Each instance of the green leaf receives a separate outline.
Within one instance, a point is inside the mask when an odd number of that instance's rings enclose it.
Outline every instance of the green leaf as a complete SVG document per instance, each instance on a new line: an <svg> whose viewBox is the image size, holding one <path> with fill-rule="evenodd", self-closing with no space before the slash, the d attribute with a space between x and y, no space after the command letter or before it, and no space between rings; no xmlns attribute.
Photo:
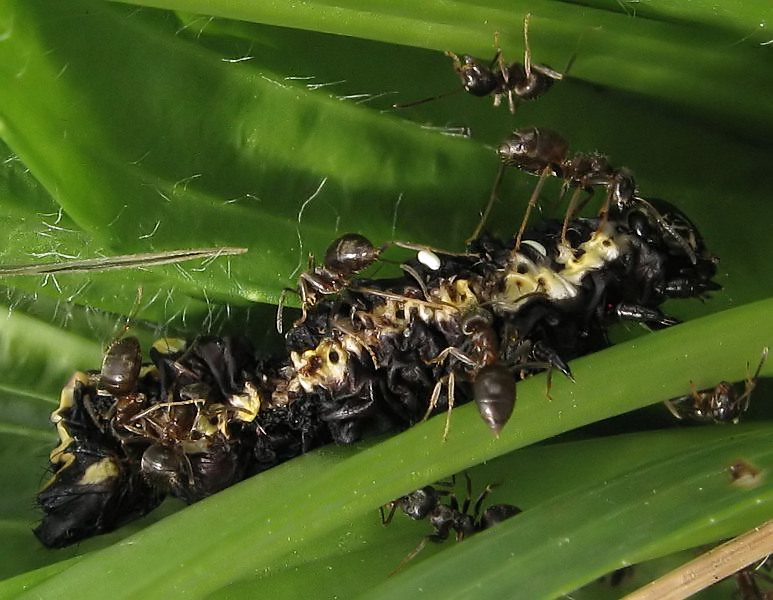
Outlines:
<svg viewBox="0 0 773 600"><path fill-rule="evenodd" d="M365 449L347 448L324 450L301 457L192 506L112 546L86 556L65 571L33 588L36 595L52 594L87 580L93 596L109 591L133 598L139 594L160 595L174 591L203 596L280 563L288 553L330 533L345 519L357 518L411 489L566 430L652 402L654 398L669 398L688 387L681 373L733 379L741 377L745 366L717 358L716 344L689 344L709 332L738 332L722 345L724 351L739 355L744 347L759 347L773 336L773 327L738 330L741 323L772 309L768 300L701 319L577 360L571 365L579 383L556 385L552 402L544 398L544 377L533 377L519 385L519 402L512 420L498 439L493 438L470 405L455 409L450 439L442 443L443 416ZM758 502L752 502L738 519L714 532L717 537L740 531L749 520L761 519ZM614 378L617 364L636 364L637 379ZM770 429L768 423L759 434L765 441L750 437L763 453L767 451ZM769 455L747 452L739 446L733 452L748 453L750 462L765 465ZM728 428L716 428L705 435L720 442ZM174 561L157 560L168 551L170 540L174 540ZM707 493L705 502L696 497L696 504L718 511ZM632 487L627 501L641 500L640 488ZM660 550L678 550L672 539L664 539ZM597 572L610 564L610 558L598 555ZM597 535L608 534L611 524L600 520ZM653 557L652 548L638 548L640 559ZM708 469L717 471L717 455L710 455ZM626 533L626 523L615 521L619 536ZM394 565L381 565L384 578ZM695 538L686 537L684 548L695 544ZM727 451L721 455L721 465L728 466ZM773 372L773 365L766 364L764 374ZM660 462L652 469L669 471ZM767 483L756 489L767 494ZM656 486L657 473L647 483ZM134 565L130 571L119 567L126 564ZM596 575L589 569L586 582ZM518 505L517 493L509 500ZM587 545L577 549L587 554ZM508 473L500 473L503 482Z"/></svg>
<svg viewBox="0 0 773 600"><path fill-rule="evenodd" d="M635 561L740 531L766 516L769 481L745 494L724 484L721 473L734 449L767 465L770 387L759 384L749 419L757 426L683 431L656 411L602 423L609 417L689 391L689 380L704 388L723 378L739 381L772 338L769 228L773 215L765 172L772 159L773 112L768 101L771 10L767 2L621 3L514 2L504 10L495 2L390 3L354 2L289 4L157 0L157 10L91 0L8 0L0 6L0 227L9 241L0 253L3 264L221 245L249 247L249 254L199 265L5 280L10 317L0 323L0 420L3 481L10 484L0 515L7 550L3 553L0 595L59 595L70 588L85 596L181 593L246 597L327 590L340 595L433 583L432 591L488 584L533 591L532 597L562 593L625 561ZM634 169L641 195L667 198L692 218L719 259L719 279L725 289L704 304L675 300L666 309L690 323L645 336L571 364L579 383L556 381L548 403L542 377L519 384L517 413L500 438L493 440L470 406L454 411L450 440L441 444L442 417L370 447L321 450L165 518L161 510L132 526L61 552L43 552L28 531L37 517L31 504L56 434L46 421L59 390L73 370L99 367L99 353L130 316L145 336L167 332L245 330L270 349L274 307L252 304L272 301L340 233L359 230L377 243L400 238L450 249L461 248L488 197L498 164L494 148L513 127L548 126L567 136L574 151L597 150ZM471 471L476 486L501 481L491 500L519 504L527 512L476 540L425 551L391 581L386 576L429 529L405 519L382 532L375 508L412 488L499 456L503 457ZM515 117L465 93L397 112L390 105L438 94L459 85L443 49L492 57L495 30L508 60L522 59L522 20L529 11L532 58L570 72L543 99L521 105ZM503 236L516 230L535 179L508 171L490 225ZM671 512L682 521L665 521L649 543L635 538L599 553L600 538L625 537L632 519ZM574 542L552 550L538 534L553 506L566 515L559 525ZM480 561L492 547L522 556L523 569L490 560L462 578L455 560ZM592 422L594 427L571 434L577 442L512 451ZM619 501L621 517L614 524L591 506L593 497ZM556 181L540 199L545 211L561 214ZM636 506L649 478L664 503ZM718 495L684 494L702 476ZM604 433L660 428L665 432L603 438ZM470 127L470 138L444 136L444 128ZM527 570L563 566L536 581ZM701 529L700 514L714 516L718 526ZM693 435L707 446L691 450Z"/></svg>

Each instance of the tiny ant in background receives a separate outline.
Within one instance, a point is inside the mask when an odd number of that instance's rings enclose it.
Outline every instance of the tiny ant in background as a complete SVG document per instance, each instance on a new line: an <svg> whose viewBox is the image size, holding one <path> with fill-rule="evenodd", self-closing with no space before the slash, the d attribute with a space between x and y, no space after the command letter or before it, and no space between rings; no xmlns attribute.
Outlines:
<svg viewBox="0 0 773 600"><path fill-rule="evenodd" d="M424 548L427 542L441 543L447 540L452 530L455 532L456 541L460 541L478 532L482 531L522 512L520 508L510 504L501 504L491 505L481 513L482 503L496 486L490 484L479 495L474 503L472 513L469 512L472 495L472 486L470 477L464 472L466 484L466 495L461 507L452 488L455 483L455 477L441 489L431 486L426 486L388 503L389 511L386 516L381 506L382 523L387 526L392 520L398 508L414 520L428 519L434 531L422 539L418 545L404 558L391 574L398 572Z"/></svg>
<svg viewBox="0 0 773 600"><path fill-rule="evenodd" d="M482 60L466 54L458 55L450 51L444 52L453 62L453 67L460 79L462 87L441 94L415 101L393 105L394 108L402 109L440 99L463 90L471 95L479 97L492 96L495 108L501 104L503 97L506 97L510 113L515 114L519 100L533 100L539 98L551 88L554 82L562 79L564 75L546 65L532 63L528 35L528 28L531 14L527 14L524 20L524 63L514 62L508 66L502 55L499 42L499 34L495 32L494 43L496 50L494 57L490 61Z"/></svg>
<svg viewBox="0 0 773 600"><path fill-rule="evenodd" d="M723 423L728 422L737 423L742 415L748 410L752 393L755 388L761 370L767 358L769 350L766 346L762 352L760 360L754 375L750 375L749 366L747 362L747 375L744 381L744 391L740 395L732 383L726 381L722 381L712 388L698 390L691 380L691 394L665 401L665 405L674 416L680 420L687 418L700 423Z"/></svg>

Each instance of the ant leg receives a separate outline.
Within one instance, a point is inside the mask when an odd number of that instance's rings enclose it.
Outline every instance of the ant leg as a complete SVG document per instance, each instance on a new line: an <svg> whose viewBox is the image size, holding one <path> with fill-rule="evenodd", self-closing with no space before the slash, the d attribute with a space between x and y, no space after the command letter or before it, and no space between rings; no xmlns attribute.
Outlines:
<svg viewBox="0 0 773 600"><path fill-rule="evenodd" d="M436 384L431 395L428 407L426 412L421 421L426 421L437 406L440 395L445 378L441 378Z"/></svg>
<svg viewBox="0 0 773 600"><path fill-rule="evenodd" d="M491 492L494 488L496 484L489 484L479 495L474 506L473 513L476 522L480 514L480 511L482 504L485 499Z"/></svg>
<svg viewBox="0 0 773 600"><path fill-rule="evenodd" d="M504 89L509 90L508 82L509 78L507 67L501 52L499 36L499 32L494 32L494 40L495 54L489 66L489 70L493 72L494 67L497 66L500 72L501 79L504 83ZM501 88L496 88L493 93L493 106L497 107L501 104L502 94ZM514 113L512 94L508 93L508 100L511 113Z"/></svg>
<svg viewBox="0 0 773 600"><path fill-rule="evenodd" d="M379 509L381 515L382 525L386 526L390 524L396 512L398 502L396 500L389 503L390 507L389 513L385 517L384 510L384 506L380 506Z"/></svg>
<svg viewBox="0 0 773 600"><path fill-rule="evenodd" d="M455 391L455 373L451 371L448 378L448 406L446 420L443 435L443 442L447 441L449 430L450 430L451 416L454 405Z"/></svg>
<svg viewBox="0 0 773 600"><path fill-rule="evenodd" d="M530 198L520 227L516 239L514 248L512 252L515 253L519 250L523 234L525 230L530 214L534 207L548 177L551 173L550 167L547 167L542 170L537 184Z"/></svg>
<svg viewBox="0 0 773 600"><path fill-rule="evenodd" d="M146 417L159 409L166 408L173 408L177 406L188 405L194 404L198 408L206 402L206 400L202 398L198 398L194 399L166 402L160 402L152 405L148 408L132 416L129 420L133 422Z"/></svg>
<svg viewBox="0 0 773 600"><path fill-rule="evenodd" d="M278 301L276 317L276 329L280 336L283 332L283 312L285 305L286 297L288 292L297 293L297 291L290 288L283 288ZM305 307L303 307L304 313L302 317L301 324L305 319Z"/></svg>
<svg viewBox="0 0 773 600"><path fill-rule="evenodd" d="M300 296L301 302L301 308L302 314L300 318L293 323L293 326L296 327L304 323L307 317L308 308L316 303L317 299L315 295L309 291L309 283L307 279L307 273L302 273L298 281L298 289L296 292ZM284 288L288 291L293 292L292 288Z"/></svg>
<svg viewBox="0 0 773 600"><path fill-rule="evenodd" d="M435 302L426 301L418 299L409 298L404 295L399 294L367 287L358 286L348 288L352 291L398 301L403 302L410 301L411 303L418 304L431 308L449 310L458 310L452 305L441 301Z"/></svg>
<svg viewBox="0 0 773 600"><path fill-rule="evenodd" d="M143 288L138 286L135 299L129 312L126 316L123 325L120 329L120 333L115 334L112 344L116 342L128 332L131 326L131 322L137 315L139 311L143 293Z"/></svg>
<svg viewBox="0 0 773 600"><path fill-rule="evenodd" d="M425 257L419 258L419 262L429 267L428 262L432 262L435 260L430 256L436 253L453 256L469 256L468 252L457 252L422 244L397 240L393 240L384 244L382 247L383 251L392 246L394 246L411 250L417 251L418 254L425 253ZM438 267L431 270L437 270Z"/></svg>
<svg viewBox="0 0 773 600"><path fill-rule="evenodd" d="M392 108L397 109L402 109L416 106L437 100L445 98L453 94L461 92L464 88L460 86L436 95L416 100L403 103L396 103L392 105ZM461 74L462 70L462 64L460 58L454 53L446 50L445 55L453 60L453 68L456 73Z"/></svg>
<svg viewBox="0 0 773 600"><path fill-rule="evenodd" d="M489 66L489 70L493 70L494 66L498 66L501 73L503 77L506 80L508 74L507 71L507 66L502 56L500 44L499 32L497 30L494 34L494 41L495 55L491 62Z"/></svg>
<svg viewBox="0 0 773 600"><path fill-rule="evenodd" d="M461 60L458 55L451 51L445 51L444 53L447 57L452 59L453 63L453 67L456 72L458 72L461 70L462 66Z"/></svg>
<svg viewBox="0 0 773 600"><path fill-rule="evenodd" d="M768 356L768 347L764 347L762 353L761 358L757 368L753 376L750 375L749 370L749 365L747 362L747 374L745 382L745 389L743 394L736 400L735 405L740 407L743 403L743 410L740 412L745 412L748 408L753 390L755 389L757 380L759 378L759 374Z"/></svg>
<svg viewBox="0 0 773 600"><path fill-rule="evenodd" d="M697 258L694 251L687 240L671 225L666 221L653 205L642 198L637 197L634 199L647 209L649 213L662 228L665 232L669 234L684 251L686 255L693 265L697 263Z"/></svg>
<svg viewBox="0 0 773 600"><path fill-rule="evenodd" d="M479 237L482 230L489 216L494 203L497 198L497 192L502 180L505 167L503 163L500 163L489 200L481 216L481 219L470 237L464 242L468 245Z"/></svg>
<svg viewBox="0 0 773 600"><path fill-rule="evenodd" d="M552 384L552 377L553 369L550 365L547 370L546 381L546 387L545 394L548 401L552 402L553 399L551 394Z"/></svg>
<svg viewBox="0 0 773 600"><path fill-rule="evenodd" d="M605 228L608 221L609 209L611 201L613 191L611 183L607 187L607 191L604 202L598 214L599 218L599 223L597 228L596 233L599 233Z"/></svg>
<svg viewBox="0 0 773 600"><path fill-rule="evenodd" d="M702 396L700 392L699 392L695 383L692 380L690 381L691 395L692 398L696 403L701 401L702 400Z"/></svg>
<svg viewBox="0 0 773 600"><path fill-rule="evenodd" d="M561 245L567 246L566 237L569 222L575 213L576 207L578 203L579 196L583 188L577 187L571 197L563 223L561 233Z"/></svg>
<svg viewBox="0 0 773 600"><path fill-rule="evenodd" d="M762 368L768 357L769 352L769 348L767 346L763 348L760 360L754 375L751 380L755 382L759 377Z"/></svg>
<svg viewBox="0 0 773 600"><path fill-rule="evenodd" d="M389 577L393 576L404 568L407 564L411 560L423 550L427 542L430 538L425 536L420 542L398 565L394 570L389 573Z"/></svg>
<svg viewBox="0 0 773 600"><path fill-rule="evenodd" d="M475 361L455 347L447 347L434 358L425 362L428 364L438 364L444 361L449 355L454 357L465 364L471 367L475 367L477 364Z"/></svg>
<svg viewBox="0 0 773 600"><path fill-rule="evenodd" d="M493 97L494 106L499 107L503 93L507 93L508 103L508 107L511 114L515 114L516 110L515 97L513 88L510 84L510 74L506 63L501 52L499 37L499 32L495 32L494 37L494 44L496 53L489 68L492 72L495 64L498 68L501 76L501 80L503 85L494 92Z"/></svg>

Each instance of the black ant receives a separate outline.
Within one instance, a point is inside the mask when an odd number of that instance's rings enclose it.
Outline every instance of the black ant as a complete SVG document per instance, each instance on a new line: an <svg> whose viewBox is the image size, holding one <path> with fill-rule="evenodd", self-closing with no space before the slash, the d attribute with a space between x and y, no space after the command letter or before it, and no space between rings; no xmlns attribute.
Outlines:
<svg viewBox="0 0 773 600"><path fill-rule="evenodd" d="M309 268L299 275L297 290L287 288L283 289L277 307L276 328L280 335L283 331L282 317L286 294L290 292L297 292L301 300L302 317L293 325L297 326L306 321L308 310L316 305L321 295L336 295L347 287L352 277L375 262L383 250L374 246L368 239L358 233L347 233L335 240L327 247L323 264L315 267L313 256L309 255Z"/></svg>
<svg viewBox="0 0 773 600"><path fill-rule="evenodd" d="M517 251L531 211L535 205L547 177L552 176L561 177L564 181L564 191L572 186L577 190L570 201L561 231L561 242L565 245L568 224L576 210L580 192L584 191L588 194L586 201L591 197L595 186L602 185L607 187L607 196L601 212L603 226L611 202L620 209L629 205L634 201L635 183L632 173L625 168L619 169L613 167L606 156L596 153L578 153L570 158L568 154L569 148L568 142L558 133L552 130L543 128L525 128L514 131L499 147L498 152L503 166L512 166L532 174L539 175L540 179L531 196L520 228L516 240L515 250Z"/></svg>
<svg viewBox="0 0 773 600"><path fill-rule="evenodd" d="M520 508L510 504L497 504L491 506L481 513L482 503L495 486L489 484L478 497L475 502L472 513L468 512L471 504L472 484L469 476L465 472L466 488L466 496L464 502L460 505L451 487L455 484L455 476L445 489L437 489L432 486L426 486L399 498L389 503L389 512L384 515L384 507L380 508L383 525L388 525L392 520L398 507L413 520L428 519L434 531L423 538L419 544L405 557L392 573L398 572L424 548L427 542L441 543L447 540L452 530L455 532L456 541L460 541L478 532L482 531L522 512ZM442 502L447 497L448 503Z"/></svg>
<svg viewBox="0 0 773 600"><path fill-rule="evenodd" d="M481 221L473 235L477 235L482 228L495 198L504 167L512 166L540 177L530 198L516 238L514 252L518 251L530 214L548 177L553 176L561 177L564 181L562 195L570 187L577 189L570 200L561 231L561 244L566 247L568 226L572 217L592 196L596 186L606 186L607 193L599 215L598 232L605 227L611 207L617 215L635 206L659 227L665 239L682 250L693 264L697 264L697 257L692 242L681 234L677 227L660 213L653 203L636 195L636 184L632 172L625 167L615 168L606 156L598 153L577 153L569 158L568 143L558 132L544 128L523 128L513 132L498 148L501 164L489 202ZM587 195L584 201L579 202L579 194L584 191Z"/></svg>
<svg viewBox="0 0 773 600"><path fill-rule="evenodd" d="M357 233L346 233L335 240L327 247L323 264L315 267L313 256L309 256L309 270L300 273L297 291L287 287L282 291L277 308L276 325L277 331L281 334L283 330L282 317L286 294L290 292L296 292L300 295L302 316L293 325L297 326L305 322L309 310L319 302L321 296L338 294L348 288L354 276L365 270L379 259L383 252L393 246L418 251L418 261L432 270L437 270L440 266L440 260L431 247L402 241L390 241L380 246L376 246L365 237ZM423 281L409 264L402 264L399 266L423 287Z"/></svg>
<svg viewBox="0 0 773 600"><path fill-rule="evenodd" d="M714 388L698 390L691 380L691 394L675 398L664 402L667 408L679 420L686 418L703 423L719 423L730 422L737 423L741 416L748 410L752 393L755 388L761 370L768 356L768 347L764 347L761 358L753 377L749 372L749 366L747 362L747 374L744 384L744 391L740 396L731 382L721 381Z"/></svg>
<svg viewBox="0 0 773 600"><path fill-rule="evenodd" d="M498 367L499 343L493 325L493 315L488 311L480 307L461 317L460 328L467 341L463 348L449 346L430 362L439 363L451 356L466 366L467 375L474 383L474 400L485 422L497 434L508 420L514 407L515 391L514 377L503 367ZM450 426L450 417L454 402L456 372L452 367L448 376L438 381L434 389L424 419L428 418L437 405L443 383L448 383L448 408L443 440L447 439ZM499 381L502 377L509 378L513 384L507 385Z"/></svg>
<svg viewBox="0 0 773 600"><path fill-rule="evenodd" d="M503 97L507 97L510 112L515 115L518 100L533 100L538 98L550 89L554 82L563 78L563 74L544 64L532 64L528 37L528 27L531 14L527 14L524 20L524 63L514 62L508 66L503 58L499 45L499 36L496 32L494 43L496 50L494 58L490 61L485 61L466 54L460 56L450 51L444 53L452 60L454 69L461 81L462 87L439 95L407 103L393 105L394 108L406 108L443 98L462 90L476 97L493 96L494 107L500 106Z"/></svg>

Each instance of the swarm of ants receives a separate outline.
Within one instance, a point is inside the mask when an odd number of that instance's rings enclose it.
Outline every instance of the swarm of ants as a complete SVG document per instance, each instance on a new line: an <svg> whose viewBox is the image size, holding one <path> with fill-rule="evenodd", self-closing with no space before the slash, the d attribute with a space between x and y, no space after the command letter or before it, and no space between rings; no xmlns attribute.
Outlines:
<svg viewBox="0 0 773 600"><path fill-rule="evenodd" d="M444 440L449 434L453 406L474 401L486 426L498 436L514 411L517 381L539 371L557 371L573 382L569 361L609 346L608 328L623 319L658 329L679 323L659 308L669 298L701 298L720 287L713 280L717 268L695 225L674 204L640 195L632 172L597 153L569 153L567 140L551 129L530 127L515 130L497 149L502 169L510 166L539 178L514 237L503 239L487 234L485 226L490 204L461 254L397 239L377 245L358 233L348 233L331 242L320 265L311 262L296 284L302 314L285 333L281 298L276 327L284 335L286 351L264 358L244 339L201 337L190 341L162 338L149 351L150 362L143 362L139 342L132 336L117 340L106 351L101 369L76 373L62 391L60 405L52 415L60 440L50 457L52 476L37 497L45 516L34 532L46 547L61 547L113 529L154 509L167 494L191 503L326 443L349 444L372 436L401 431L436 414L445 413ZM398 508L414 519L429 518L434 531L406 557L406 563L429 541L444 541L453 531L459 540L520 512L514 505L500 504L481 510L490 486L475 501L470 514L471 486L467 477L467 498L460 504L451 491L426 487L393 501L387 523ZM544 94L563 74L531 61L527 43L524 63L507 64L498 50L491 62L448 52L465 91L476 96L492 96L496 106L505 98L512 113L519 100L532 100ZM740 397L719 388L672 401L673 410L721 420L737 418L748 404L759 368ZM573 189L564 219L529 225L530 214L548 177L561 178L564 193ZM399 277L377 278L365 275L395 246L415 252L415 258L401 263ZM599 189L604 199L595 217L576 216Z"/></svg>

